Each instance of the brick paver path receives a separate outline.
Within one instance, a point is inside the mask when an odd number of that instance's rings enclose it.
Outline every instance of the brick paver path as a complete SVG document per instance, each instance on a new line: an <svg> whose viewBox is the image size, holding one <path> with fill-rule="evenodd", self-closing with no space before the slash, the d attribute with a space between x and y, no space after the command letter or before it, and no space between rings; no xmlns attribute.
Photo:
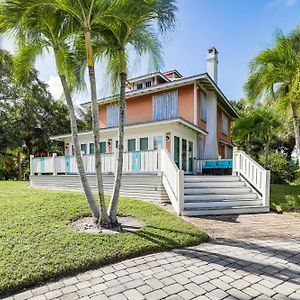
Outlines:
<svg viewBox="0 0 300 300"><path fill-rule="evenodd" d="M190 218L192 222L201 225L213 238L211 242L194 247L140 257L88 272L39 287L11 297L11 299L100 299L114 299L118 300L127 299L133 300L146 299L257 299L300 299L300 218L293 217L288 215L263 214L233 217L201 218Z"/></svg>

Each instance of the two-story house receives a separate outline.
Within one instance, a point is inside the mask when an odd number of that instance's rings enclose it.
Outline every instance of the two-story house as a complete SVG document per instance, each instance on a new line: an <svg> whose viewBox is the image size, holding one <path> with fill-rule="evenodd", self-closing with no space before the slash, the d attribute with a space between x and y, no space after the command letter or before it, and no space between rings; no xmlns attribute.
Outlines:
<svg viewBox="0 0 300 300"><path fill-rule="evenodd" d="M207 73L188 77L184 77L176 70L169 71L164 73L158 72L134 78L128 80L128 86L126 106L125 151L131 152L152 150L161 147L167 149L177 166L187 173L194 173L194 160L226 158L232 159L231 128L232 121L238 117L237 113L217 85L217 78L218 52L214 47L208 51L207 62ZM99 121L101 129L101 153L114 153L118 146L118 135L119 107L117 97L108 97L99 100ZM79 134L83 154L94 154L94 148L92 132L83 132ZM65 156L74 155L74 149L71 134L53 137L53 139L65 141ZM90 106L89 102L82 105L89 110Z"/></svg>
<svg viewBox="0 0 300 300"><path fill-rule="evenodd" d="M231 126L238 114L217 85L218 71L218 51L212 47L207 54L207 72L195 76L184 77L176 70L154 73L129 79L126 102L125 148L121 195L145 200L170 201L178 214L197 215L264 212L269 210L269 173L244 153L233 149L231 142ZM64 141L66 155L47 158L31 158L31 186L78 190L82 189L78 174L71 133L52 137L53 140ZM119 110L118 97L112 96L99 100L99 117L101 141L101 158L105 193L110 194L112 190L117 159ZM85 167L92 189L96 190L94 145L92 132L80 132L79 137ZM226 164L228 170L227 174L232 176L194 176L204 174L203 169L224 169ZM90 109L91 103L82 104L86 109Z"/></svg>

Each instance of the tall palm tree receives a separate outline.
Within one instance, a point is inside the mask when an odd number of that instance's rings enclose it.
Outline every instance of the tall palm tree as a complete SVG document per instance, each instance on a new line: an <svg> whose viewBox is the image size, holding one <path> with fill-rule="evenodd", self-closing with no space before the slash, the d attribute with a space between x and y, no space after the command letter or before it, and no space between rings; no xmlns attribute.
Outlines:
<svg viewBox="0 0 300 300"><path fill-rule="evenodd" d="M298 27L286 36L280 32L276 34L274 46L263 51L250 63L250 76L245 86L245 90L249 98L254 101L259 101L271 98L275 100L284 111L286 113L292 113L296 143L296 151L298 159L298 163L300 168L300 143L299 120L298 109L299 111L300 90L299 86L300 80L300 28Z"/></svg>
<svg viewBox="0 0 300 300"><path fill-rule="evenodd" d="M10 0L0 4L0 32L13 34L18 42L18 49L15 64L16 77L23 82L27 81L31 69L38 56L45 51L53 50L58 74L62 84L71 122L71 128L78 170L86 198L92 213L95 223L98 223L100 218L100 211L95 201L85 173L78 136L78 131L76 117L72 97L72 87L80 85L81 79L81 71L76 68L76 61L69 46L69 42L76 28L76 24L72 23L72 20L67 20L63 14L50 8L34 6L34 10L31 1Z"/></svg>
<svg viewBox="0 0 300 300"><path fill-rule="evenodd" d="M151 56L154 67L157 69L161 62L161 46L157 38L154 28L156 23L162 31L173 28L175 24L175 17L176 7L173 0L167 0L139 1L127 0L125 1L119 1L118 12L118 18L111 22L105 24L101 23L98 28L93 40L97 57L106 57L109 61L108 65L109 73L112 74L113 86L119 83L120 92L119 101L120 110L119 115L118 154L117 167L112 195L108 211L110 222L110 226L114 227L119 226L117 219L117 211L120 192L123 166L124 140L125 114L127 72L128 60L130 53L134 50L141 56L146 53Z"/></svg>
<svg viewBox="0 0 300 300"><path fill-rule="evenodd" d="M92 44L92 37L99 23L113 22L117 16L114 11L118 6L119 0L108 0L104 1L88 0L83 1L81 0L53 0L53 5L58 9L63 12L76 23L81 27L81 30L84 35L85 41L86 61L88 69L90 85L91 95L92 123L95 152L95 165L99 198L100 202L101 216L101 220L100 222L103 227L110 223L107 213L104 194L103 180L101 166L100 143L99 118L99 107L97 101L97 86L95 72L95 62ZM47 4L48 0L43 0Z"/></svg>

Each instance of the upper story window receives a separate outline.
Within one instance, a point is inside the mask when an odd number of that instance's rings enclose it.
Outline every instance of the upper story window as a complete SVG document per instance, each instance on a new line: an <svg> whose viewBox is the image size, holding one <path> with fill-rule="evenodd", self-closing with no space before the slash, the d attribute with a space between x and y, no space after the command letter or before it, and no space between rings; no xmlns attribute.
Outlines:
<svg viewBox="0 0 300 300"><path fill-rule="evenodd" d="M205 122L207 121L207 97L205 93L203 92L201 92L201 120Z"/></svg>
<svg viewBox="0 0 300 300"><path fill-rule="evenodd" d="M147 81L146 83L146 87L151 87L152 86L152 82L151 81Z"/></svg>
<svg viewBox="0 0 300 300"><path fill-rule="evenodd" d="M142 89L143 88L143 84L142 83L138 83L137 85L137 89Z"/></svg>
<svg viewBox="0 0 300 300"><path fill-rule="evenodd" d="M222 133L227 136L228 134L228 127L229 121L227 116L222 112Z"/></svg>
<svg viewBox="0 0 300 300"><path fill-rule="evenodd" d="M120 108L119 104L111 104L107 106L107 126L108 128L115 127L119 126L119 116Z"/></svg>
<svg viewBox="0 0 300 300"><path fill-rule="evenodd" d="M174 91L174 92L165 93L163 94L157 95L153 97L153 120L163 120L178 117L178 91Z"/></svg>

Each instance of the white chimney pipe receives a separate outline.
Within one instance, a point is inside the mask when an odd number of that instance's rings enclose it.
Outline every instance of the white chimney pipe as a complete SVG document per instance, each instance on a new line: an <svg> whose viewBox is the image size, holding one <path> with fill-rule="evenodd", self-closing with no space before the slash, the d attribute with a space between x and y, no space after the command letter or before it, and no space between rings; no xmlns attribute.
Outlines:
<svg viewBox="0 0 300 300"><path fill-rule="evenodd" d="M209 48L207 52L207 72L212 79L213 79L216 84L218 83L218 53L217 49L213 47L214 48Z"/></svg>

